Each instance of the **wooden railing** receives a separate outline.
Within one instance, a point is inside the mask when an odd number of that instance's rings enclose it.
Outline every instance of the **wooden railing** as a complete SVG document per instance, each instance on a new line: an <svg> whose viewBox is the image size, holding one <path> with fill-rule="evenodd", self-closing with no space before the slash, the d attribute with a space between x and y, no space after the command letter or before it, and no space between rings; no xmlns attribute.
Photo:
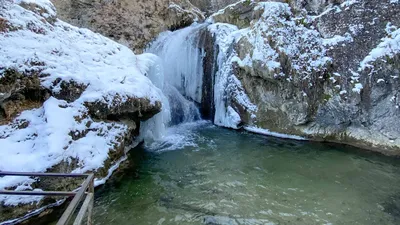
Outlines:
<svg viewBox="0 0 400 225"><path fill-rule="evenodd" d="M86 213L87 215L87 224L92 225L93 223L92 216L93 212L94 198L94 174L78 174L70 173L72 174L54 173L44 173L10 172L0 172L0 177L5 176L19 176L42 177L56 177L60 178L75 177L75 178L86 177L85 181L83 183L77 192L55 191L20 191L4 190L0 190L0 195L15 195L58 196L75 196L72 200L57 223L57 225L67 225L71 220L80 202L84 199L82 206L77 215L74 221L73 225L80 225L83 223ZM84 198L86 194L86 198Z"/></svg>

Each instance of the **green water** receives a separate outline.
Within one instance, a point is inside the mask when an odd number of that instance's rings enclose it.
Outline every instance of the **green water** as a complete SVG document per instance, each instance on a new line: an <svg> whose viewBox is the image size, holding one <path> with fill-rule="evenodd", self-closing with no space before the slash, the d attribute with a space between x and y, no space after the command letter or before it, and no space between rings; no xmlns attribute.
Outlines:
<svg viewBox="0 0 400 225"><path fill-rule="evenodd" d="M116 224L121 225L138 224L292 224L400 224L400 175L400 164L398 159L390 158L348 147L306 142L284 140L224 129L203 123L192 126L183 126L171 131L171 142L132 150L130 158L132 165L125 170L121 180L109 183L99 190L95 202L95 225Z"/></svg>

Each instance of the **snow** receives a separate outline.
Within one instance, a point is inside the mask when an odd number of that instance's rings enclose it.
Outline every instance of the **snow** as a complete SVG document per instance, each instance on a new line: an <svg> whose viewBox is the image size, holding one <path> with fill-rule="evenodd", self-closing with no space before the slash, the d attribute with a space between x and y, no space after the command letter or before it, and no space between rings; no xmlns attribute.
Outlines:
<svg viewBox="0 0 400 225"><path fill-rule="evenodd" d="M383 79L378 79L377 81L378 85L380 83L384 83L386 81Z"/></svg>
<svg viewBox="0 0 400 225"><path fill-rule="evenodd" d="M310 16L311 20L315 20L324 16L325 15L329 14L332 11L336 11L333 13L340 13L342 11L340 7L338 6L332 6L334 7L329 7L324 11L320 14L316 16Z"/></svg>
<svg viewBox="0 0 400 225"><path fill-rule="evenodd" d="M7 195L3 197L0 197L0 202L4 202L2 203L6 206L16 206L20 204L37 204L45 197L41 196L31 196L13 195ZM22 191L29 190L29 188L22 188L21 186L17 188L16 191ZM41 189L34 189L30 191L35 191L39 192L44 190Z"/></svg>
<svg viewBox="0 0 400 225"><path fill-rule="evenodd" d="M354 89L353 87L352 91L357 93L360 94L362 89L363 89L363 85L361 83L357 83L354 85Z"/></svg>
<svg viewBox="0 0 400 225"><path fill-rule="evenodd" d="M273 132L267 129L264 129L252 126L245 126L244 129L250 132L251 132L264 135L270 136L287 139L302 140L307 140L306 138L294 135L282 134L283 133Z"/></svg>
<svg viewBox="0 0 400 225"><path fill-rule="evenodd" d="M160 96L153 84L137 69L137 58L130 49L114 42L109 39L85 29L80 29L58 20L54 26L44 21L42 17L15 4L8 4L0 10L0 15L13 25L21 27L17 31L9 32L5 35L0 35L0 42L3 46L0 50L0 65L6 68L14 68L21 72L33 70L51 75L42 79L43 86L56 92L60 90L59 83L55 82L59 77L65 81L72 81L89 86L78 101L85 102L103 101L110 105L117 92L123 101L130 97L151 99L152 103L160 100ZM30 62L43 62L44 66L32 66ZM41 30L37 34L33 30Z"/></svg>
<svg viewBox="0 0 400 225"><path fill-rule="evenodd" d="M229 107L231 100L239 103L250 113L252 118L256 118L257 106L251 102L240 82L235 76L232 67L234 63L248 71L254 71L255 68L263 68L261 72L273 77L284 77L290 83L293 79L292 74L284 74L280 60L280 54L285 54L290 60L293 71L296 75L296 79L311 79L312 75L319 71L324 70L325 65L331 60L326 54L326 50L323 45L324 41L316 30L310 29L298 24L293 20L288 20L292 13L288 4L276 2L260 2L254 7L254 11L261 12L261 17L253 20L247 28L239 29L235 26L229 24L217 23L208 26L209 31L214 35L219 51L217 62L218 68L215 78L214 96L215 108L216 111L214 121L218 125L236 129L240 123L237 113L233 113L234 109ZM236 46L247 45L247 55L240 56L236 49L231 47L235 44ZM212 17L223 13L237 4L242 4L243 0L227 7L213 15ZM345 36L343 41L348 41L351 37ZM332 45L334 41L338 42L343 40L329 40ZM271 39L275 40L273 44L267 41Z"/></svg>
<svg viewBox="0 0 400 225"><path fill-rule="evenodd" d="M230 46L241 34L243 30L239 30L236 26L228 24L216 23L208 26L208 29L214 36L219 49L217 59L217 71L215 75L214 90L214 100L215 110L214 123L217 125L235 129L238 129L241 119L239 115L232 107L228 105L228 100L233 98L251 113L257 112L257 107L251 102L244 90L239 80L235 76L232 70L232 63L239 60L236 53L230 51Z"/></svg>
<svg viewBox="0 0 400 225"><path fill-rule="evenodd" d="M194 7L189 10L184 9L180 6L175 3L171 2L169 6L170 9L176 9L178 12L190 14L194 14L195 11L197 14L198 15L194 15L194 21L199 21L199 15L202 15L202 13L198 8ZM203 17L200 19L204 19Z"/></svg>
<svg viewBox="0 0 400 225"><path fill-rule="evenodd" d="M95 121L91 118L85 105L89 102L102 102L114 107L130 98L144 98L150 100L151 104L162 101L164 97L160 89L155 86L146 75L149 75L154 68L154 55L149 54L137 56L129 49L87 29L80 29L58 20L53 25L46 20L48 15L55 16L54 6L47 0L19 0L15 3L33 3L48 11L44 16L27 10L12 2L5 1L0 8L0 17L4 18L14 29L5 32L0 34L0 77L3 76L4 69L14 69L24 74L36 72L47 75L41 77L41 85L55 93L61 90L59 79L66 82L74 81L87 87L79 98L73 102L68 102L51 97L40 108L24 111L8 125L0 126L0 171L44 172L59 163L76 161L78 167L74 169L72 173L81 173L89 171L95 171L103 166L109 155L126 135L128 129L126 125L114 122L103 122ZM31 184L36 181L28 177L7 177L0 178L0 190L7 188L31 190ZM7 205L12 205L38 202L40 198L30 197L10 197L0 196L0 201ZM101 184L107 177L96 181Z"/></svg>
<svg viewBox="0 0 400 225"><path fill-rule="evenodd" d="M357 0L347 0L343 2L343 4L342 2L340 6L343 8L343 7L347 7L345 8L348 9L348 7L352 6L352 5L360 2Z"/></svg>
<svg viewBox="0 0 400 225"><path fill-rule="evenodd" d="M49 15L45 17L54 16L52 17L56 16L56 9L52 3L48 0L14 0L15 3L18 4L24 3L29 4L35 4L40 7L46 10L46 13Z"/></svg>
<svg viewBox="0 0 400 225"><path fill-rule="evenodd" d="M214 21L213 17L221 14L224 14L226 10L230 9L234 9L235 7L236 6L244 3L250 1L248 0L239 0L234 3L230 4L211 15L207 20L207 22L214 22ZM254 2L254 0L249 0L252 2Z"/></svg>
<svg viewBox="0 0 400 225"><path fill-rule="evenodd" d="M349 43L353 42L353 40L352 36L348 33L346 33L345 36L337 35L336 35L331 38L329 38L323 39L323 45L329 47L337 45L342 42Z"/></svg>
<svg viewBox="0 0 400 225"><path fill-rule="evenodd" d="M368 55L361 61L360 66L358 70L361 71L365 70L367 68L371 68L375 67L371 64L375 62L375 61L384 57L388 57L393 58L396 54L400 53L400 29L395 26L391 25L391 23L388 23L386 27L387 36L385 38L381 39L381 41L376 48L372 49Z"/></svg>
<svg viewBox="0 0 400 225"><path fill-rule="evenodd" d="M3 148L0 152L0 171L44 172L49 168L64 161L69 161L73 159L78 159L78 168L72 171L74 173L82 173L88 171L95 170L103 166L104 161L108 158L109 153L117 143L116 139L124 137L127 127L124 125L114 123L96 122L91 119L87 116L87 109L82 105L75 103L69 103L52 97L44 103L42 108L25 111L9 125L0 126L0 144ZM32 183L34 180L23 177L7 177L0 178L0 189L16 186L24 182ZM70 136L70 133L81 134L88 132L85 136L76 140ZM22 123L28 123L27 128L21 128Z"/></svg>
<svg viewBox="0 0 400 225"><path fill-rule="evenodd" d="M301 25L297 25L294 20L287 20L287 16L293 16L288 4L276 2L259 2L254 11L263 10L262 17L258 20L253 22L251 29L243 30L240 39L246 38L253 46L252 58L253 64L259 63L268 70L278 76L282 76L282 72L277 72L281 67L279 54L284 53L290 59L292 68L298 73L300 73L300 77L308 79L313 72L322 70L326 63L330 61L330 58L326 57L326 49L321 47L323 41L319 34L316 30L309 29ZM275 44L270 44L268 40L273 37Z"/></svg>

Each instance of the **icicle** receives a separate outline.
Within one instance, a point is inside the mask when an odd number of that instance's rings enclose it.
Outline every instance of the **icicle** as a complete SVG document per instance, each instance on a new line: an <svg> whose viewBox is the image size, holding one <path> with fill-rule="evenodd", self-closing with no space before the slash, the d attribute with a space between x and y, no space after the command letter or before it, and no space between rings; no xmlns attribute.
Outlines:
<svg viewBox="0 0 400 225"><path fill-rule="evenodd" d="M162 59L165 71L165 78L167 83L173 86L183 95L193 101L200 103L202 94L203 66L203 51L199 47L199 31L207 25L201 24L196 24L184 29L173 32L166 32L160 35L160 36L150 47L147 51L156 54Z"/></svg>
<svg viewBox="0 0 400 225"><path fill-rule="evenodd" d="M169 102L167 98L162 91L164 88L164 74L163 67L161 61L159 57L152 54L146 53L141 55L137 56L137 60L141 62L140 65L143 65L143 67L139 68L153 83L159 90L160 94L162 97L162 111L150 119L144 122L141 122L140 129L140 135L143 140L158 140L163 138L165 131L171 120L171 112Z"/></svg>
<svg viewBox="0 0 400 225"><path fill-rule="evenodd" d="M204 51L199 47L200 37L199 33L201 29L207 26L206 24L195 24L191 26L174 32L164 32L156 39L146 51L157 55L161 58L164 69L164 84L163 91L168 98L172 114L172 124L176 124L184 122L191 122L200 118L200 113L194 102L201 103L202 95L203 73L203 63Z"/></svg>

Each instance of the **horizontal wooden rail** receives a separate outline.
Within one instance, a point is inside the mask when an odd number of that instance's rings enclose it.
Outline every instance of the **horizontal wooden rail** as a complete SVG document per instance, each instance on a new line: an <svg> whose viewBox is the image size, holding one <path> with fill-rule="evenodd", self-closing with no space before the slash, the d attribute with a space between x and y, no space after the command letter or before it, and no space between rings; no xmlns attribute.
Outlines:
<svg viewBox="0 0 400 225"><path fill-rule="evenodd" d="M4 191L0 191L0 195L21 195L38 196L75 196L76 192L55 191L18 191L2 190Z"/></svg>
<svg viewBox="0 0 400 225"><path fill-rule="evenodd" d="M39 173L21 172L16 172L0 171L0 176L26 176L45 177L88 177L90 174L69 173Z"/></svg>

